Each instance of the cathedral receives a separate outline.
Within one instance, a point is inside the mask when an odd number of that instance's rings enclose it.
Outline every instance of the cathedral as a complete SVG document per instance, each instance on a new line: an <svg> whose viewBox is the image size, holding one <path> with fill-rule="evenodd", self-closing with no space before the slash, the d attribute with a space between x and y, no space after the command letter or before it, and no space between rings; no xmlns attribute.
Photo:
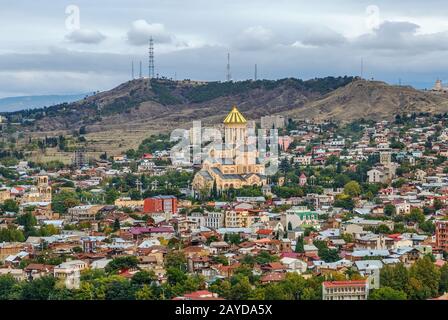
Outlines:
<svg viewBox="0 0 448 320"><path fill-rule="evenodd" d="M52 202L52 189L50 185L49 186L48 176L44 175L39 175L37 178L37 186L32 186L29 191L30 192L25 193L22 199L21 203L23 204L39 202Z"/></svg>
<svg viewBox="0 0 448 320"><path fill-rule="evenodd" d="M255 142L255 137L249 137L248 130L248 122L235 105L223 121L224 127L224 138L225 140L223 144L213 144L206 149L206 159L203 161L201 170L195 176L193 182L193 189L196 191L212 189L214 184L216 184L216 188L221 191L231 188L238 189L245 186L261 186L266 184L265 169L264 164L260 164L258 158L258 154Z"/></svg>

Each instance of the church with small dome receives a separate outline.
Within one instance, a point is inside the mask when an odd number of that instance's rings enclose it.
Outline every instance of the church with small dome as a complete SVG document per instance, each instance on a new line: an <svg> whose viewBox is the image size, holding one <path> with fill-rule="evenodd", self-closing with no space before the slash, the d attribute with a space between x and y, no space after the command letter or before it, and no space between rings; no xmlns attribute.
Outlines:
<svg viewBox="0 0 448 320"><path fill-rule="evenodd" d="M224 143L219 145L212 144L206 151L207 155L206 159L203 161L201 170L195 176L193 180L193 189L197 192L204 190L210 190L215 183L218 191L226 190L231 188L238 189L247 186L251 186L255 185L260 186L266 184L265 169L264 164L260 164L258 158L258 153L255 142L248 134L248 122L235 105L232 109L223 122L224 126Z"/></svg>

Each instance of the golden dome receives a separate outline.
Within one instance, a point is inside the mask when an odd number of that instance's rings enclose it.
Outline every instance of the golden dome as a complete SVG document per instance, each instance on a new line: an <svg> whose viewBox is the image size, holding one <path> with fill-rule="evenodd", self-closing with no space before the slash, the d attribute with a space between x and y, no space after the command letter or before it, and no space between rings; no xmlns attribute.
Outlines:
<svg viewBox="0 0 448 320"><path fill-rule="evenodd" d="M238 107L234 106L233 107L231 111L224 120L223 123L226 124L246 124L247 122L247 121L237 108Z"/></svg>

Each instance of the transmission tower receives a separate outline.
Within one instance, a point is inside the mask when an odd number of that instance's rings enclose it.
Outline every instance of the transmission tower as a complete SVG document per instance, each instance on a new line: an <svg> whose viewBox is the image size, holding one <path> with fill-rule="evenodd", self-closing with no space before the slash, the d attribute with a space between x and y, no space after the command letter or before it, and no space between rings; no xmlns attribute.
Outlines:
<svg viewBox="0 0 448 320"><path fill-rule="evenodd" d="M154 42L152 36L149 41L149 75L149 79L155 78L154 77L154 56Z"/></svg>
<svg viewBox="0 0 448 320"><path fill-rule="evenodd" d="M257 64L255 64L254 79L256 82L258 79L258 75Z"/></svg>
<svg viewBox="0 0 448 320"><path fill-rule="evenodd" d="M230 82L232 78L231 75L230 60L230 53L228 53L227 58L227 75L226 79L229 83Z"/></svg>
<svg viewBox="0 0 448 320"><path fill-rule="evenodd" d="M142 61L140 61L139 70L139 77L141 80L142 76Z"/></svg>

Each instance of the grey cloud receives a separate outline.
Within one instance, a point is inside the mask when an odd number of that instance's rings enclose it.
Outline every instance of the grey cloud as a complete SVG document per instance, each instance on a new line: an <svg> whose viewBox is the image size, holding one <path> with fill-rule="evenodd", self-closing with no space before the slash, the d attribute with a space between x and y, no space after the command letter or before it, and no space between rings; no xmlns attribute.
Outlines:
<svg viewBox="0 0 448 320"><path fill-rule="evenodd" d="M275 34L269 29L265 28L261 26L252 26L242 31L242 32L236 39L233 43L233 46L238 49L245 50L258 50L263 49L269 46L273 46L271 42Z"/></svg>
<svg viewBox="0 0 448 320"><path fill-rule="evenodd" d="M153 37L154 40L159 43L169 43L173 40L173 36L166 30L164 25L159 23L154 23L150 24L145 20L141 19L133 22L131 27L127 34L127 39L130 44L136 46L147 45L150 37Z"/></svg>
<svg viewBox="0 0 448 320"><path fill-rule="evenodd" d="M366 34L354 39L353 46L368 49L390 51L394 52L405 51L411 54L417 54L439 50L444 51L448 50L448 32L443 32L428 34L419 34L417 33L420 27L419 25L409 22L403 21L385 21L376 29L374 29L372 34Z"/></svg>
<svg viewBox="0 0 448 320"><path fill-rule="evenodd" d="M109 0L106 6L87 0L78 0L82 22L107 33L108 39L88 49L92 52L77 52L55 48L43 53L49 46L61 44L60 40L67 32L63 25L64 4L55 5L54 1L43 0L38 3L19 0L8 1L11 5L5 6L14 14L5 14L3 22L12 30L0 36L4 47L0 56L0 94L26 94L74 92L108 89L129 78L131 61L147 63L147 42L151 35L155 38L156 72L171 77L207 80L224 80L226 72L226 55L230 48L233 79L240 80L253 77L254 63L258 64L259 77L272 79L293 76L303 78L331 75L357 75L360 71L360 58L364 57L365 75L396 83L399 76L404 83L427 83L431 86L436 77L448 80L448 62L446 55L448 36L445 32L421 34L418 24L425 30L445 30L444 18L448 12L443 0L430 0L429 4L416 0L409 0L405 6L398 1L379 0L375 2L389 19L400 17L419 23L387 21L371 33L355 38L347 38L347 34L355 34L351 28L364 28L365 7L373 3L367 0L347 0L342 4L327 0L314 4L293 0L272 1L266 0L229 0L216 4L212 1L202 0L180 1L130 0L125 4L119 0ZM26 18L37 24L35 30L26 28L14 17L27 12ZM46 35L36 42L32 30ZM142 16L147 20L135 20Z"/></svg>
<svg viewBox="0 0 448 320"><path fill-rule="evenodd" d="M347 39L341 34L337 32L330 29L312 29L314 30L309 30L302 40L300 42L304 45L321 47L322 46L336 46L341 45L347 42Z"/></svg>
<svg viewBox="0 0 448 320"><path fill-rule="evenodd" d="M127 69L132 57L126 55L111 53L101 53L91 52L73 51L58 47L52 47L45 53L0 54L0 70L7 71L42 71L73 72L84 73L95 72L120 73Z"/></svg>
<svg viewBox="0 0 448 320"><path fill-rule="evenodd" d="M77 29L68 34L65 38L69 41L75 43L92 44L96 44L100 43L107 38L103 34L96 30L86 29Z"/></svg>

